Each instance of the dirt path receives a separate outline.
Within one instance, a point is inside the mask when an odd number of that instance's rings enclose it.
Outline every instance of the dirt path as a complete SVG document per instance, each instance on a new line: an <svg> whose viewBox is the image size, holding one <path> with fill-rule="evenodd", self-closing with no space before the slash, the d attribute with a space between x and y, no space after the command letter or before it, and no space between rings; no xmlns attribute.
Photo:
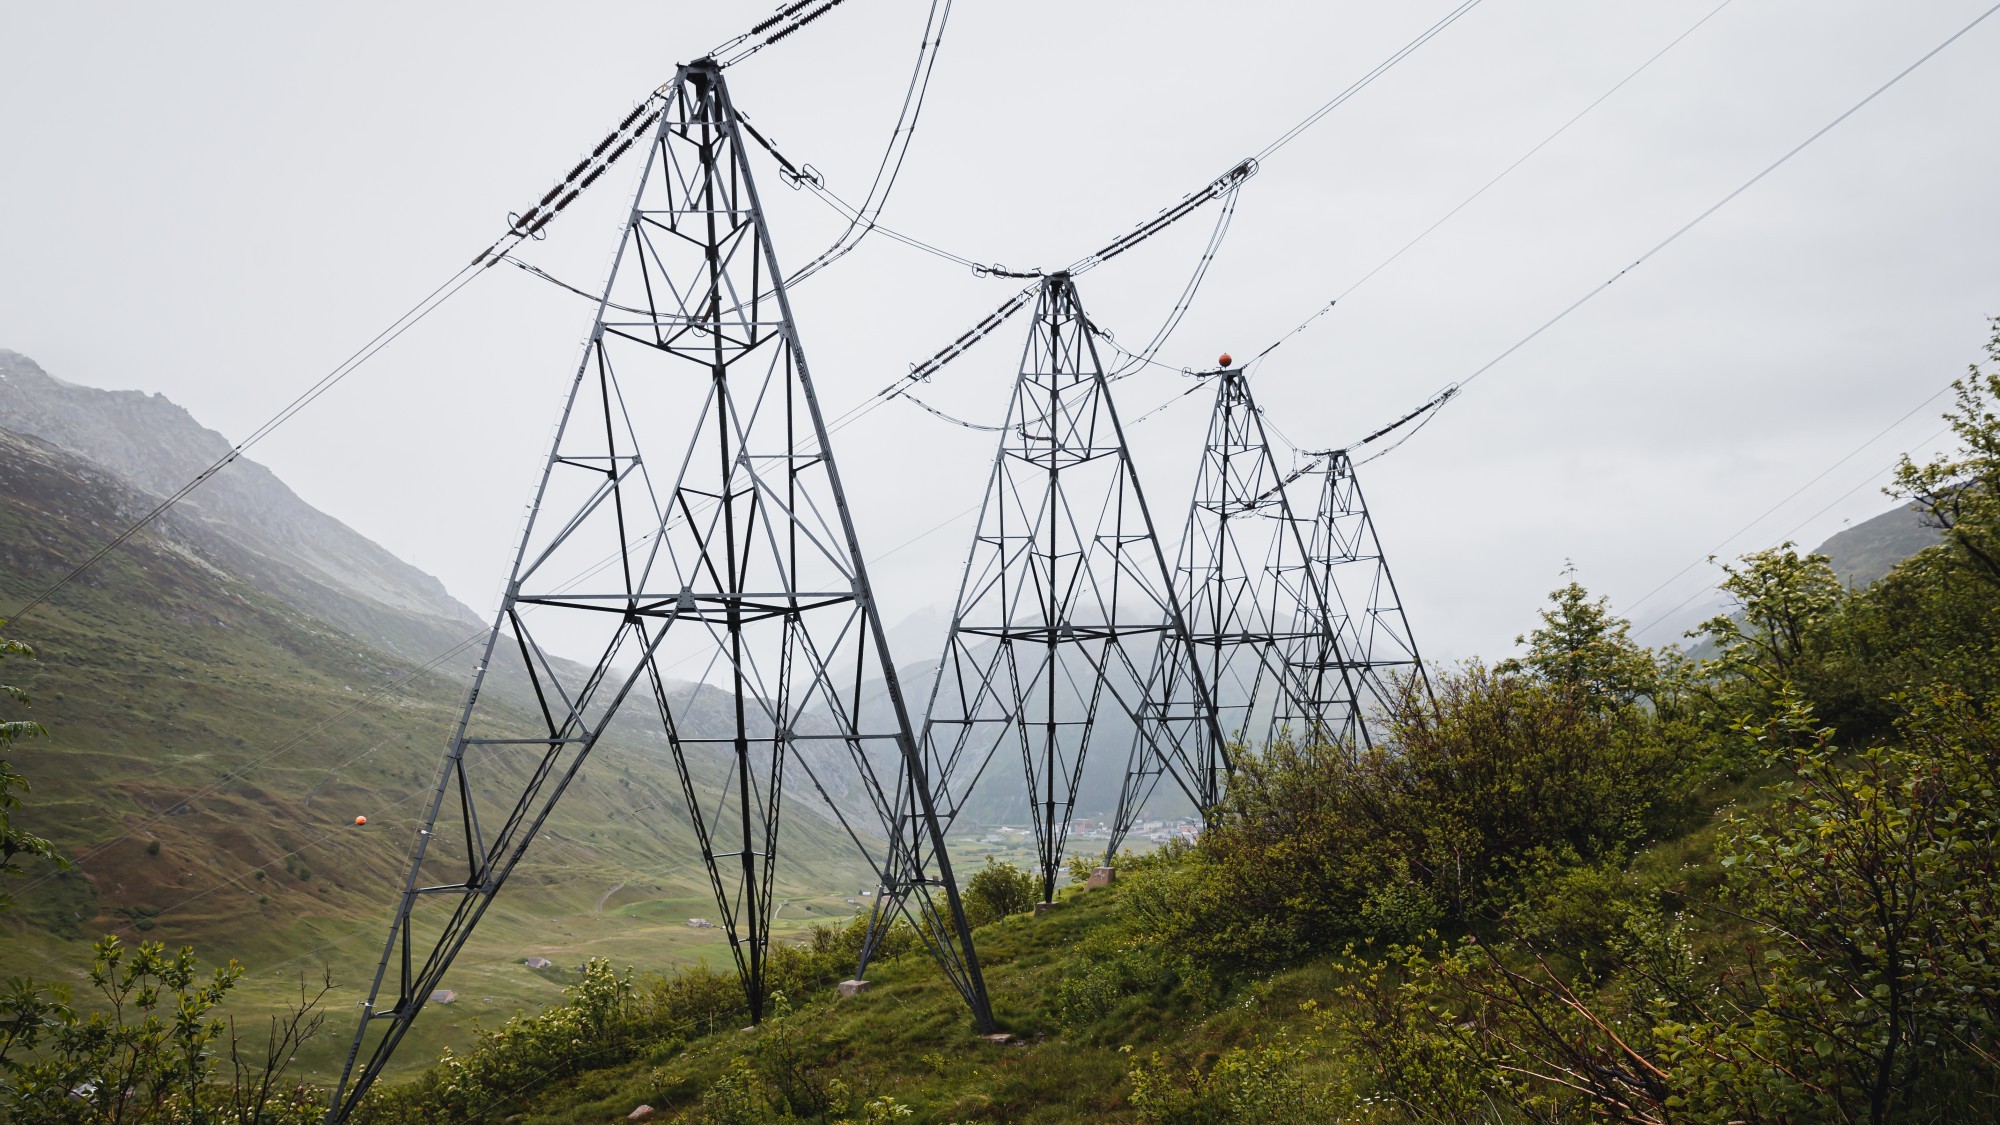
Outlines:
<svg viewBox="0 0 2000 1125"><path fill-rule="evenodd" d="M624 881L620 881L604 893L596 903L595 910L601 913L610 897L626 885Z"/></svg>

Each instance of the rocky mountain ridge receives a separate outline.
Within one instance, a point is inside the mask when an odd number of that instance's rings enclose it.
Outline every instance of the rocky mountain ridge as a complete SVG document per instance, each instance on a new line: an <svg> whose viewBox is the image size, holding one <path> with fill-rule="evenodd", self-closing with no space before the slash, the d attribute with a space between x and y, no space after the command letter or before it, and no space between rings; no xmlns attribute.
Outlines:
<svg viewBox="0 0 2000 1125"><path fill-rule="evenodd" d="M451 597L440 582L303 500L264 465L240 458L216 474L166 515L164 526L221 566L297 609L334 624L393 655L422 662L481 629L482 618ZM55 378L21 353L0 349L0 427L78 455L145 497L156 500L169 495L228 453L232 444L162 395L84 387Z"/></svg>

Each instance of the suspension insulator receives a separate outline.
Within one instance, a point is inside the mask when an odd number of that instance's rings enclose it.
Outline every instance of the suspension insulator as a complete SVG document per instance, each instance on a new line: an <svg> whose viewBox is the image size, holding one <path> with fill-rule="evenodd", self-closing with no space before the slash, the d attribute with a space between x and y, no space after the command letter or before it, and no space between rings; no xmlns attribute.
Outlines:
<svg viewBox="0 0 2000 1125"><path fill-rule="evenodd" d="M605 161L606 167L620 158L632 145L636 138L626 140L624 143L614 150L606 157Z"/></svg>
<svg viewBox="0 0 2000 1125"><path fill-rule="evenodd" d="M537 204L538 207L545 207L563 190L563 184L559 183L548 191Z"/></svg>
<svg viewBox="0 0 2000 1125"><path fill-rule="evenodd" d="M633 123L646 109L648 102L642 102L635 106L625 119L621 121L618 127L618 131L623 131Z"/></svg>
<svg viewBox="0 0 2000 1125"><path fill-rule="evenodd" d="M612 132L614 133L609 134L592 150L591 157L594 158L600 155L617 140L619 135L617 131Z"/></svg>
<svg viewBox="0 0 2000 1125"><path fill-rule="evenodd" d="M589 158L586 158L573 167L564 178L566 182L575 180L588 166L590 162Z"/></svg>
<svg viewBox="0 0 2000 1125"><path fill-rule="evenodd" d="M553 209L555 212L559 212L568 206L577 197L580 189L573 189L556 204Z"/></svg>
<svg viewBox="0 0 2000 1125"><path fill-rule="evenodd" d="M550 222L554 216L553 212L544 215L525 231L529 235L534 235Z"/></svg>
<svg viewBox="0 0 2000 1125"><path fill-rule="evenodd" d="M512 225L516 230L523 229L540 213L540 206L538 205L516 219Z"/></svg>
<svg viewBox="0 0 2000 1125"><path fill-rule="evenodd" d="M760 34L809 5L812 0L798 0L798 2L782 7L773 15L752 28L750 35Z"/></svg>
<svg viewBox="0 0 2000 1125"><path fill-rule="evenodd" d="M594 169L582 180L577 189L579 192L589 187L595 180L601 176L608 166L601 164Z"/></svg>

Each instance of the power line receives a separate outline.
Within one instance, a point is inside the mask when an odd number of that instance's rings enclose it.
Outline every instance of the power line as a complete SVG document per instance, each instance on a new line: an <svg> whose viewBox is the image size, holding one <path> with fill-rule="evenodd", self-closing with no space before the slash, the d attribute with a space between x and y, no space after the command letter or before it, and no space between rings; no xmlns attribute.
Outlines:
<svg viewBox="0 0 2000 1125"><path fill-rule="evenodd" d="M509 231L324 376L221 457L12 614L9 619L18 622L251 448L424 318L522 241L539 237L548 224L619 159L660 114L657 108L648 116L645 110L666 93L665 85L636 105L618 126L527 211L509 215ZM878 199L874 185L870 196L878 211L893 184L915 122L949 10L949 0L933 0L934 37L927 22L925 41L903 110L875 181L882 189ZM798 0L710 53L723 66L733 65L816 21L844 0Z"/></svg>
<svg viewBox="0 0 2000 1125"><path fill-rule="evenodd" d="M1986 10L1843 112L1646 251L1626 266L1567 306L1451 387L1447 393L1406 416L1405 421L1425 411L1439 409L1460 391L1603 292L1620 279L1642 265L1796 156L1959 39L2000 10L2000 3Z"/></svg>
<svg viewBox="0 0 2000 1125"><path fill-rule="evenodd" d="M1934 392L1903 415L1866 440L1701 555L1626 607L1628 614L1660 593L1703 561L1713 557L1733 542L1823 479L1900 426L1951 388L1948 384Z"/></svg>
<svg viewBox="0 0 2000 1125"><path fill-rule="evenodd" d="M176 504L334 386L354 370L423 319L482 272L476 265L467 265L460 270L299 395L232 448L129 525L13 613L8 619L17 623Z"/></svg>
<svg viewBox="0 0 2000 1125"><path fill-rule="evenodd" d="M776 9L772 15L742 33L710 50L704 57L714 60L721 67L732 66L801 30L807 25L819 19L845 0L795 0Z"/></svg>
<svg viewBox="0 0 2000 1125"><path fill-rule="evenodd" d="M1384 73L1458 20L1478 5L1482 0L1467 0L1366 74L1259 151L1253 159L1261 162L1291 142L1333 110L1346 102Z"/></svg>
<svg viewBox="0 0 2000 1125"><path fill-rule="evenodd" d="M647 110L663 98L660 90L641 101L581 160L529 209L508 216L508 230L460 269L213 462L16 611L9 619L19 621L232 463L445 303L526 239L542 237L543 230L613 165L658 118L661 109Z"/></svg>
<svg viewBox="0 0 2000 1125"><path fill-rule="evenodd" d="M930 78L950 15L951 0L932 0L917 61L906 89L895 127L863 203L833 246L793 274L790 284L796 285L853 250L873 230L899 175L927 95Z"/></svg>
<svg viewBox="0 0 2000 1125"><path fill-rule="evenodd" d="M1483 0L1467 0L1377 65L1264 148L1257 156L1244 159L1203 187L1098 250L1075 261L1063 271L1073 275L1091 270L1146 240L1212 200L1225 197L1232 212L1240 185L1260 170L1262 160L1285 145L1382 76L1477 5ZM924 380L987 335L976 327L956 341L877 395L884 401L905 393L904 388ZM884 229L891 237L956 264L967 265L983 276L1030 278L1042 276L1042 270L1012 271L996 265L982 265L972 259ZM1192 285L1197 287L1220 233L1213 237ZM1009 316L1023 305L1032 287L1002 307ZM762 137L756 138L787 168L797 169ZM1169 334L1186 310L1179 305L1163 331ZM970 425L921 403L917 404L959 425ZM807 181L807 186L837 201L819 185ZM1148 352L1139 365L1152 362ZM1226 219L1218 229L1227 230ZM1192 298L1192 287L1184 296Z"/></svg>
<svg viewBox="0 0 2000 1125"><path fill-rule="evenodd" d="M1864 477L1833 500L1785 533L1780 539L1787 542L1802 529L1862 488L1879 479L1883 472L1893 471L1902 462L1900 457L1885 469ZM1713 585L1696 590L1670 608L1633 630L1635 635L1642 636L1679 612L1697 599L1713 591ZM1950 429L1947 425L1934 432L1919 443L1919 447L1927 445ZM1712 553L1681 571L1682 575L1701 561L1712 561L1714 557Z"/></svg>
<svg viewBox="0 0 2000 1125"><path fill-rule="evenodd" d="M1119 345L1113 336L1094 321L1086 322L1090 332L1127 360L1106 374L1106 382L1116 382L1147 366L1161 366L1154 357L1183 319L1226 237L1236 206L1239 184L1228 189L1223 207L1193 271L1175 303L1142 352L1134 353ZM1007 426L976 423L957 417L915 396L910 390L916 382L927 381L930 374L996 327L1013 311L1005 307L904 377L842 417L836 428L851 423L882 404L900 397L949 424L981 432L1005 432ZM1033 289L1017 294L1011 303L1013 310L1022 307Z"/></svg>
<svg viewBox="0 0 2000 1125"><path fill-rule="evenodd" d="M1988 18L2000 9L2000 3L1982 13L1866 96L1693 218L1624 267L1466 377L1460 385L1468 385L1656 255L1775 171Z"/></svg>
<svg viewBox="0 0 2000 1125"><path fill-rule="evenodd" d="M1271 142L1255 157L1244 159L1199 189L1065 269L1072 274L1086 272L1138 245L1211 201L1224 197L1232 209L1240 185L1258 171L1261 159L1277 151L1352 98L1483 1L1466 0ZM778 162L785 182L807 190L849 221L849 230L877 231L895 241L987 277L1025 279L1042 277L1042 270L1015 271L994 263L982 262L881 224L865 203L858 208L830 189L813 165L788 158L770 138L745 121L745 131ZM1023 306L1035 290L1031 287L1009 299L1001 308L905 375L833 422L836 430L887 401L899 397L972 347ZM515 264L572 293L595 299L592 295L523 262ZM914 403L946 421L976 429L983 428L913 399ZM918 106L928 82L928 66L921 57L917 68L923 83L912 80ZM1169 335L1186 308L1178 306L1162 333ZM1191 285L1197 286L1206 266L1206 256ZM1210 255L1220 235L1212 236ZM926 47L935 46L927 36ZM1192 289L1183 295L1191 300Z"/></svg>
<svg viewBox="0 0 2000 1125"><path fill-rule="evenodd" d="M1496 176L1480 185L1479 189L1459 201L1457 206L1446 212L1437 220L1416 234L1416 238L1411 238L1392 254L1377 264L1347 288L1340 290L1340 295L1325 304L1329 311L1337 300L1341 300L1365 284L1372 278L1387 268L1397 258L1401 258L1414 246L1429 236L1432 231L1448 222L1482 196L1502 180L1513 174L1515 170L1533 158L1537 154L1555 142L1557 138L1566 132L1570 132L1570 127L1584 119L1594 110L1609 100L1611 95L1623 89L1655 63L1666 57L1666 53L1680 45L1687 38L1702 28L1702 25L1722 14L1722 8L1727 8L1735 0L1722 0L1722 4L1716 4L1712 10L1674 38L1644 62L1640 62L1637 68L1619 80L1609 90L1605 90L1574 116L1562 124L1527 152L1524 152Z"/></svg>
<svg viewBox="0 0 2000 1125"><path fill-rule="evenodd" d="M1349 296L1510 175L1647 70L1726 8L1733 0L1724 1L1702 17L1476 190L1388 256L1291 330L1257 353L1244 365L1247 371L1291 338L1305 331L1320 318L1332 311L1338 302Z"/></svg>

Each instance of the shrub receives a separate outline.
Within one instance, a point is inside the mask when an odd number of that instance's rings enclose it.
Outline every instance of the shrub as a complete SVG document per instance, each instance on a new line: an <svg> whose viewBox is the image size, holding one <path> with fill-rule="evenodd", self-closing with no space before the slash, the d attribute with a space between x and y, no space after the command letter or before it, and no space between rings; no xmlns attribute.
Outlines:
<svg viewBox="0 0 2000 1125"><path fill-rule="evenodd" d="M1162 949L1196 949L1223 971L1279 965L1358 936L1406 941L1439 925L1462 927L1505 911L1565 868L1612 864L1650 833L1663 805L1679 806L1691 751L1653 710L1523 674L1503 674L1475 664L1438 678L1434 698L1408 683L1394 714L1389 744L1359 755L1283 742L1241 759L1224 808L1186 862L1135 871L1123 900L1138 930Z"/></svg>
<svg viewBox="0 0 2000 1125"><path fill-rule="evenodd" d="M233 1026L214 1013L244 972L234 961L204 976L192 949L184 947L171 955L157 942L128 947L111 935L96 942L88 978L104 1010L82 1013L71 1007L66 987L13 978L0 997L0 1119L27 1122L112 1121L143 1125L232 1120L284 1125L305 1125L324 1116L323 1095L312 1087L285 1083L283 1076L297 1049L317 1034L322 1022L315 1009L326 990L311 996L302 987L300 1004L284 1016L274 1017L263 1061L246 1058ZM233 1081L217 1081L225 1032Z"/></svg>
<svg viewBox="0 0 2000 1125"><path fill-rule="evenodd" d="M479 1120L532 1098L543 1087L586 1070L628 1062L662 1043L676 1043L740 1027L748 1015L737 973L698 965L638 979L614 972L608 961L594 960L585 966L583 981L566 989L566 1001L536 1015L515 1017L461 1055L447 1049L434 1066L412 1082L373 1089L358 1111L366 1123L416 1123L437 1120ZM852 971L868 921L859 916L845 927L815 927L803 943L772 945L767 952L766 979L772 1014L783 1013L792 998L814 995ZM768 1120L727 1116L785 1096L751 1070L758 1086L724 1086L712 1106L704 1099L702 1121ZM908 926L896 926L885 935L880 956L896 956L917 946ZM775 1072L798 1059L775 1049L767 1060ZM800 1064L792 1075L804 1090L809 1076Z"/></svg>
<svg viewBox="0 0 2000 1125"><path fill-rule="evenodd" d="M1329 1092L1306 1081L1298 1071L1307 1051L1283 1039L1227 1050L1206 1064L1182 1062L1157 1054L1132 1066L1126 1075L1133 1088L1129 1101L1138 1112L1138 1120L1149 1125L1296 1125L1301 1122L1335 1120Z"/></svg>
<svg viewBox="0 0 2000 1125"><path fill-rule="evenodd" d="M984 865L967 880L962 895L968 923L975 928L1015 914L1031 911L1039 896L1039 883L1035 875L1011 863L997 860L989 855Z"/></svg>
<svg viewBox="0 0 2000 1125"><path fill-rule="evenodd" d="M1908 704L1898 743L1843 754L1800 699L1780 690L1776 715L1751 730L1770 761L1785 772L1764 809L1731 819L1723 834L1725 880L1714 918L1741 927L1712 959L1699 952L1714 933L1633 902L1622 909L1606 974L1563 968L1541 936L1514 930L1501 942L1465 942L1438 956L1409 951L1355 970L1330 1016L1370 1082L1368 1093L1430 1115L1459 1115L1479 1097L1504 1101L1523 1119L1784 1123L1986 1119L2000 1087L2000 801L2000 706L1979 706L1945 689ZM1588 895L1596 876L1580 867L1569 871L1571 897Z"/></svg>

